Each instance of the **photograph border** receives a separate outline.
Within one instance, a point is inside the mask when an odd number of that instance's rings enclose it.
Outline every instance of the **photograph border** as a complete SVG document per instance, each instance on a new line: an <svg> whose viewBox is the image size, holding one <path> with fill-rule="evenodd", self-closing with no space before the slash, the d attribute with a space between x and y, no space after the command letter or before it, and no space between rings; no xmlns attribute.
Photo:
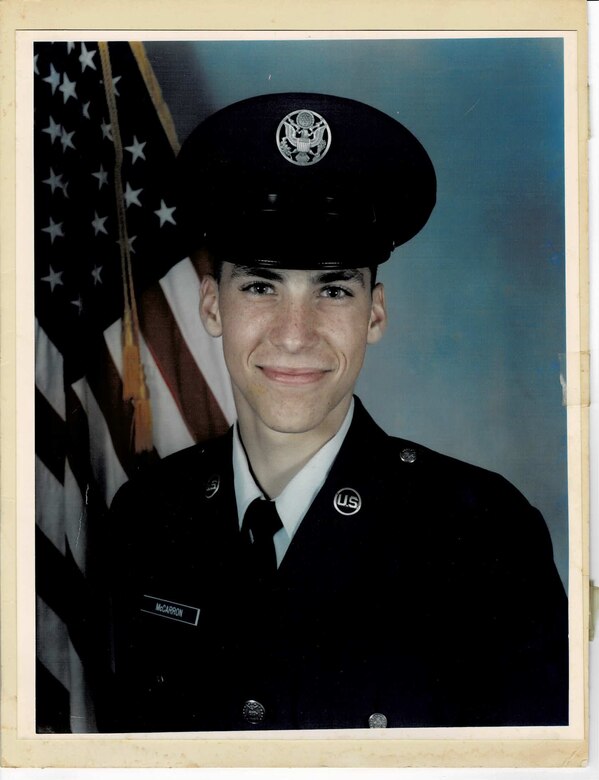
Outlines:
<svg viewBox="0 0 599 780"><path fill-rule="evenodd" d="M261 29L275 35L283 30L314 31L371 30L374 20L378 31L528 31L573 32L577 38L577 89L574 96L578 142L567 144L566 170L580 172L572 183L579 225L566 236L568 308L567 389L570 515L579 521L572 524L570 538L571 629L577 638L575 683L580 697L576 727L503 730L488 729L440 729L404 730L411 736L389 732L382 736L360 731L342 734L277 732L236 735L140 735L112 738L101 735L35 735L28 729L22 691L31 689L30 667L23 663L22 646L34 647L35 626L32 611L20 606L31 600L32 571L17 553L25 548L28 532L21 518L33 517L33 495L22 480L30 471L33 436L32 404L17 389L33 384L32 350L33 323L19 315L33 287L32 268L16 268L15 258L32 249L32 239L17 234L18 207L23 203L16 188L19 155L28 154L27 148L12 156L24 117L15 110L18 84L25 77L16 46L20 34L37 30L54 30L58 41L62 36L97 39L102 31L118 39L146 38L161 31L174 36L167 26L173 15L153 2L124 9L112 0L84 9L57 2L34 5L11 1L0 6L2 26L2 73L15 75L13 80L3 77L2 92L2 239L2 521L2 708L3 718L2 763L7 766L97 767L221 766L301 767L306 766L581 766L588 756L588 605L589 431L588 270L586 34L586 5L584 0L498 3L435 0L380 4L375 15L364 3L305 3L300 17L291 4L267 3L250 11L242 2L229 4L178 2L178 20L185 21L187 30L218 30L232 34ZM7 370L11 370L15 381L7 381ZM571 300L580 301L572 312ZM426 20L435 19L434 29Z"/></svg>

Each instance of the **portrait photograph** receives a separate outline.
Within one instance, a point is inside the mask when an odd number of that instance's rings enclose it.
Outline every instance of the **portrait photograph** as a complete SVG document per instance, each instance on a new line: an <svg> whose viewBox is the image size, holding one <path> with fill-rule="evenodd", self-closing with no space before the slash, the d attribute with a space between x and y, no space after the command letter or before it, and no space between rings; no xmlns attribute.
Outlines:
<svg viewBox="0 0 599 780"><path fill-rule="evenodd" d="M425 26L418 15L369 29L363 18L344 24L230 24L202 23L139 25L70 24L47 30L33 18L15 34L15 312L17 342L14 471L16 510L3 524L5 567L17 609L3 625L3 661L14 674L2 685L11 727L3 746L10 766L546 766L583 764L588 750L588 345L586 159L578 140L586 132L582 76L587 61L583 3L573 4L568 26L514 2L514 21Z"/></svg>

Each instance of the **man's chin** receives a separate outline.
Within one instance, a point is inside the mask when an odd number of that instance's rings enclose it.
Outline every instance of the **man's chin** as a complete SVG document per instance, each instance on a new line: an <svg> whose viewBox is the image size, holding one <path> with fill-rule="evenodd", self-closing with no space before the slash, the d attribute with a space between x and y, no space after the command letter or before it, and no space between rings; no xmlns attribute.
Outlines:
<svg viewBox="0 0 599 780"><path fill-rule="evenodd" d="M311 392L305 389L286 389L280 393L253 392L251 396L237 394L236 404L240 418L244 423L243 427L250 436L253 429L256 435L260 435L260 429L282 435L314 434L317 438L321 433L327 439L337 431L343 421L351 400L351 395L341 395L322 392Z"/></svg>
<svg viewBox="0 0 599 780"><path fill-rule="evenodd" d="M313 421L299 420L291 420L287 419L283 420L276 419L274 420L263 420L263 421L267 428L274 432L282 434L301 434L316 430L319 427L322 420Z"/></svg>
<svg viewBox="0 0 599 780"><path fill-rule="evenodd" d="M316 433L321 430L325 433L330 435L331 431L335 432L342 422L345 413L337 404L330 408L300 409L297 404L296 405L282 406L274 412L271 408L261 417L263 424L274 432L282 434L297 434ZM338 408L339 413L335 414Z"/></svg>

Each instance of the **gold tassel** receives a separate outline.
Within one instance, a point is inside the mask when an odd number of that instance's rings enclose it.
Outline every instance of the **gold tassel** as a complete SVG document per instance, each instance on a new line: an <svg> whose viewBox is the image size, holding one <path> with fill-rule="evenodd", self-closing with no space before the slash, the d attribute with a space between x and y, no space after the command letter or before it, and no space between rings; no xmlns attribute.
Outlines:
<svg viewBox="0 0 599 780"><path fill-rule="evenodd" d="M139 345L134 338L130 317L126 314L124 319L123 330L123 399L133 401L133 424L134 450L136 454L152 450L153 445L152 434L152 415L151 404L143 370Z"/></svg>
<svg viewBox="0 0 599 780"><path fill-rule="evenodd" d="M140 389L144 384L142 372L140 351L139 346L134 338L130 314L126 311L123 322L123 396L124 400L130 400L140 396Z"/></svg>
<svg viewBox="0 0 599 780"><path fill-rule="evenodd" d="M131 400L139 395L139 389L141 382L141 370L140 355L138 346L134 344L125 344L123 348L123 400Z"/></svg>
<svg viewBox="0 0 599 780"><path fill-rule="evenodd" d="M153 447L152 432L152 415L150 399L148 397L140 398L134 400L134 445L136 454L147 451L151 451Z"/></svg>

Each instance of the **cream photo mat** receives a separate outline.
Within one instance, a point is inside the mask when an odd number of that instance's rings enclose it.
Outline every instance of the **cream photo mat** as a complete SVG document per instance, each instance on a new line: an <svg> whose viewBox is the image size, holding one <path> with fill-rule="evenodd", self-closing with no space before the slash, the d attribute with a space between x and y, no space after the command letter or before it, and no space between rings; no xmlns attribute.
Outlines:
<svg viewBox="0 0 599 780"><path fill-rule="evenodd" d="M57 3L5 3L2 9L3 34L2 73L15 73L15 88L3 77L2 164L3 177L2 254L2 357L3 361L2 432L2 717L3 721L2 762L9 766L292 766L580 766L587 752L588 681L586 677L588 614L588 342L586 168L586 84L585 4L581 2L502 3L426 2L379 5L375 14L363 4L305 3L301 15L285 4L264 4L252 11L243 3L227 5L226 12L215 3L177 3L164 10L156 3L134 4L125 9L111 2L80 7ZM9 151L31 132L29 44L34 40L153 39L173 40L207 35L243 39L257 34L251 30L275 37L294 35L404 35L442 37L460 35L562 35L565 47L567 238L567 401L569 442L571 678L572 724L565 728L389 730L382 735L366 731L227 734L138 735L112 738L101 735L36 735L33 716L34 625L33 614L33 493L31 489L33 441L32 397L33 385L32 264L14 260L33 256L31 231L15 229L31 220L31 195L25 180L32 161L26 145L13 160ZM16 381L16 393L6 374L12 367ZM168 29L176 8L178 31ZM375 26L377 32L362 32Z"/></svg>

